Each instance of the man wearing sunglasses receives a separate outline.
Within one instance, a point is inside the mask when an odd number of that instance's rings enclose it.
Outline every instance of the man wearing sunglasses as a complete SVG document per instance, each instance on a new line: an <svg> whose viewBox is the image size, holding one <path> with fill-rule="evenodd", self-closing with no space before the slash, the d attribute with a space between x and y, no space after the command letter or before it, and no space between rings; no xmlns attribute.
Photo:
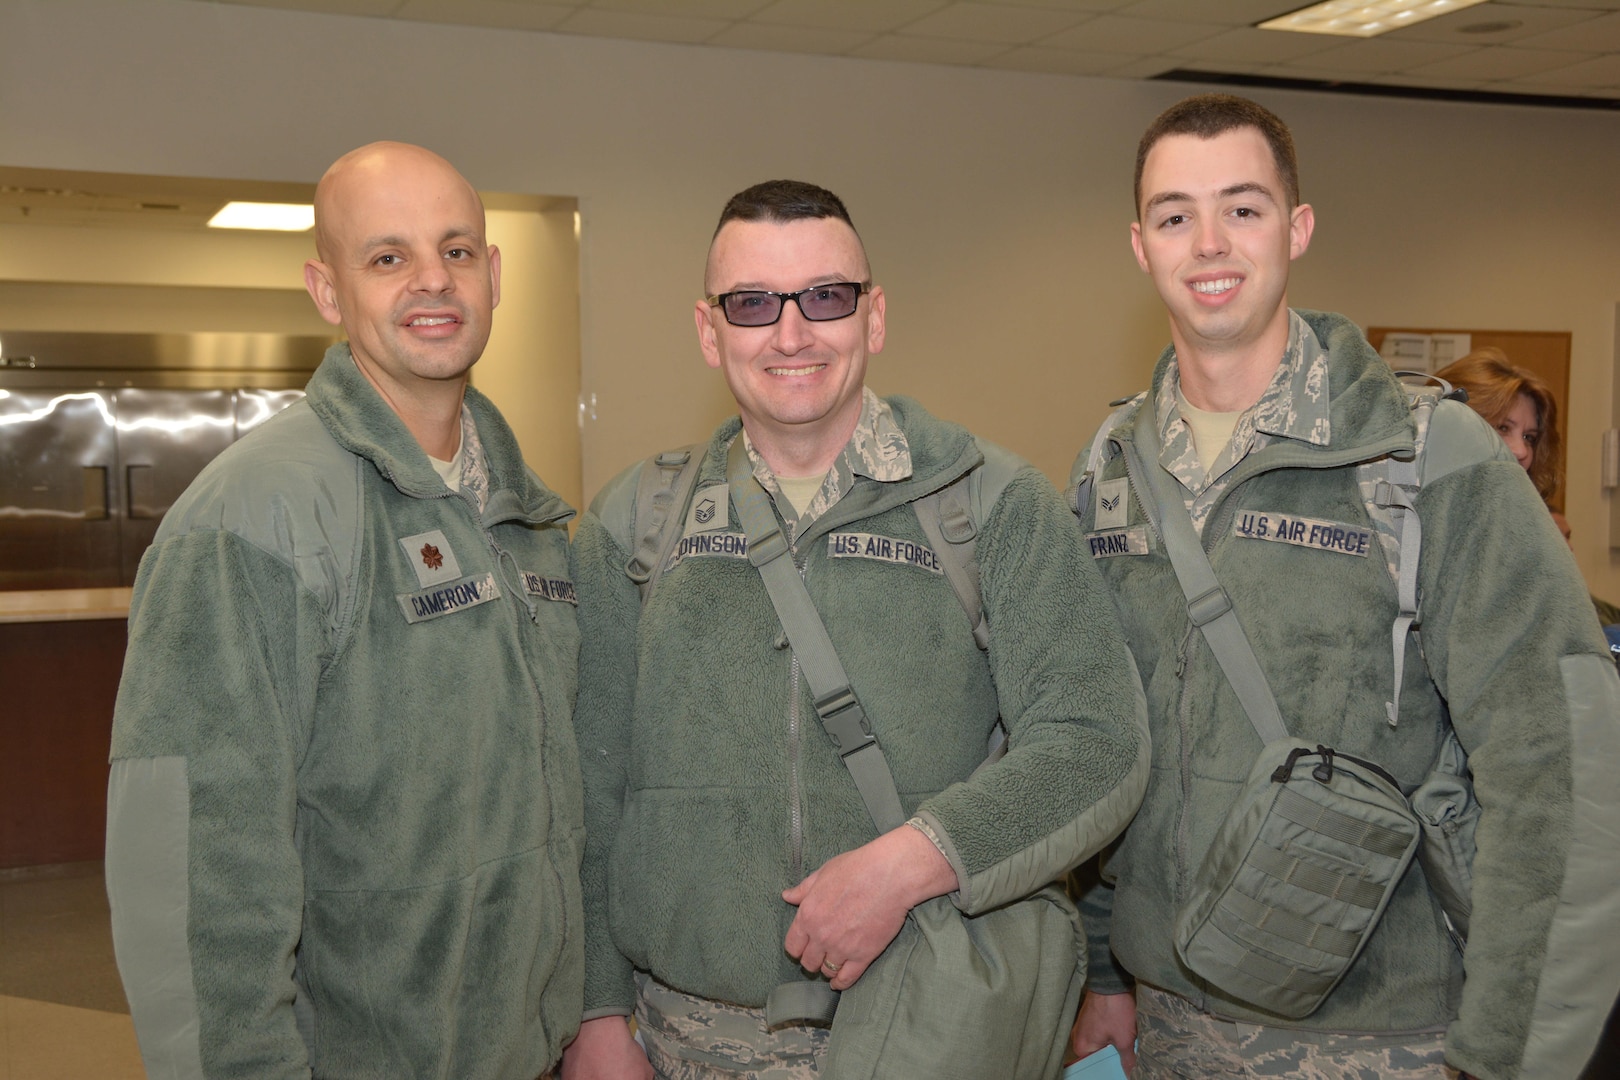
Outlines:
<svg viewBox="0 0 1620 1080"><path fill-rule="evenodd" d="M1147 748L1136 725L1135 693L1114 618L1057 495L1039 472L903 398L881 399L864 386L868 357L884 347L886 298L840 199L813 185L780 180L751 187L728 202L712 242L695 320L703 358L723 375L740 411L698 448L692 494L666 508L680 536L649 570L645 600L627 570L649 525L635 517L649 466L634 467L605 487L582 522L574 550L582 629L582 686L575 718L587 788L585 1024L564 1058L565 1078L814 1076L828 1041L827 1029L797 1022L769 1030L763 1009L773 989L811 977L840 992L857 983L919 902L948 894L969 915L1016 899L1058 876L1124 825L1144 778ZM739 522L745 489L755 506L764 498L855 690L900 793L899 826L880 832L821 724L800 658L749 555L755 531ZM978 474L988 455L1011 463L1004 487L973 521L989 652L983 651L914 501ZM999 715L1010 735L1006 756L974 776ZM647 1053L632 1043L625 1016L635 1011Z"/></svg>

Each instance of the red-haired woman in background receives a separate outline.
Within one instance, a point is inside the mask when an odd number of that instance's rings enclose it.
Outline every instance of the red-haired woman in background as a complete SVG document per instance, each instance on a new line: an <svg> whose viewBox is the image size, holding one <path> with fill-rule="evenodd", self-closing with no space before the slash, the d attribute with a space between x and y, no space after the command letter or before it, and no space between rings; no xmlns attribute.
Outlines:
<svg viewBox="0 0 1620 1080"><path fill-rule="evenodd" d="M1549 507L1558 485L1563 449L1557 421L1557 404L1546 384L1532 372L1511 363L1503 351L1490 346L1473 351L1436 373L1438 377L1467 391L1469 405L1497 430L1516 459L1528 471L1530 479ZM1620 608L1593 595L1592 599L1599 621L1606 626L1620 623ZM1553 516L1567 542L1571 538L1568 524L1563 515L1553 510Z"/></svg>

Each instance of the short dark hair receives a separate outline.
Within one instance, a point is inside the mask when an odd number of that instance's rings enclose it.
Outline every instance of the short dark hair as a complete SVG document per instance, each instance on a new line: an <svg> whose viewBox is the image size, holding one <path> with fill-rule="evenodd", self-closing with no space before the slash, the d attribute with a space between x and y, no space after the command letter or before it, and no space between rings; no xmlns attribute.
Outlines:
<svg viewBox="0 0 1620 1080"><path fill-rule="evenodd" d="M1147 129L1139 143L1135 166L1134 193L1136 210L1140 214L1142 194L1141 185L1146 158L1155 144L1166 136L1186 134L1207 140L1233 130L1250 127L1258 130L1270 147L1279 176L1283 183L1290 209L1300 204L1297 156L1290 130L1275 114L1252 100L1230 94L1208 93L1184 99L1160 114Z"/></svg>
<svg viewBox="0 0 1620 1080"><path fill-rule="evenodd" d="M771 180L754 185L732 196L723 209L715 230L716 236L724 225L733 220L785 223L798 220L835 218L855 229L843 201L831 191L810 183L793 180Z"/></svg>

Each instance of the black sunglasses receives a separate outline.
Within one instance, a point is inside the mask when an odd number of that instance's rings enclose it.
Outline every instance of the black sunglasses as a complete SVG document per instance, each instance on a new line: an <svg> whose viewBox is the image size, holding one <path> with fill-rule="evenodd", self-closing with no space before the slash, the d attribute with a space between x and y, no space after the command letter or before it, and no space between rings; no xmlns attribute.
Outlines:
<svg viewBox="0 0 1620 1080"><path fill-rule="evenodd" d="M807 321L830 321L848 317L856 312L859 296L872 287L870 282L834 282L810 287L796 292L786 293L758 290L737 291L706 297L706 303L721 308L728 323L738 326L757 327L773 325L779 320L786 302L793 301Z"/></svg>

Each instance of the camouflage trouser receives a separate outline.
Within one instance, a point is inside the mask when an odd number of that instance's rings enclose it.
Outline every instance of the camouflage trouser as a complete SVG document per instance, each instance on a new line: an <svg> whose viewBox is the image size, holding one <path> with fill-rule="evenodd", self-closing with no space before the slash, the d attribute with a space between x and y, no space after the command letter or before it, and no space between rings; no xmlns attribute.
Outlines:
<svg viewBox="0 0 1620 1080"><path fill-rule="evenodd" d="M638 972L636 1020L657 1080L806 1080L817 1076L830 1031L824 1028L789 1025L770 1032L765 1025L764 1012L680 993Z"/></svg>
<svg viewBox="0 0 1620 1080"><path fill-rule="evenodd" d="M1443 1033L1343 1034L1272 1027L1221 1020L1204 1013L1183 998L1139 983L1136 997L1138 1033L1137 1065L1131 1080L1199 1080L1216 1077L1285 1077L1299 1080L1456 1080L1458 1073L1443 1063Z"/></svg>

